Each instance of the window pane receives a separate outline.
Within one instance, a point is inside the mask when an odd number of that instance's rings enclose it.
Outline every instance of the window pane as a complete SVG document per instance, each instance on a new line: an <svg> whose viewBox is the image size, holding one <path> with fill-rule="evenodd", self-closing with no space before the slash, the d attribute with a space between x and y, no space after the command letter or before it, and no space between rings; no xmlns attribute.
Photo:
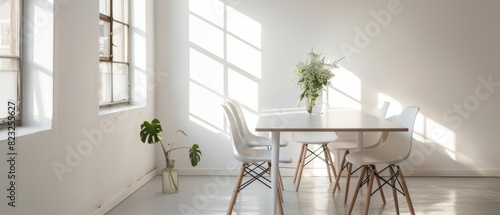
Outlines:
<svg viewBox="0 0 500 215"><path fill-rule="evenodd" d="M128 26L114 22L113 25L113 61L120 62L128 62L128 53L127 55L128 49Z"/></svg>
<svg viewBox="0 0 500 215"><path fill-rule="evenodd" d="M8 117L7 108L7 102L11 101L18 102L18 90L17 85L18 87L19 61L16 59L0 59L0 108L0 119Z"/></svg>
<svg viewBox="0 0 500 215"><path fill-rule="evenodd" d="M110 0L100 0L99 3L99 13L109 16L110 16Z"/></svg>
<svg viewBox="0 0 500 215"><path fill-rule="evenodd" d="M111 102L111 63L100 63L99 67L100 71L100 85L99 98L99 102L100 104L107 103Z"/></svg>
<svg viewBox="0 0 500 215"><path fill-rule="evenodd" d="M116 20L123 22L128 24L128 0L113 0L113 19Z"/></svg>
<svg viewBox="0 0 500 215"><path fill-rule="evenodd" d="M115 63L114 65L113 63L113 99L115 102L124 100L128 100L128 65L124 64L119 64Z"/></svg>
<svg viewBox="0 0 500 215"><path fill-rule="evenodd" d="M19 56L19 32L20 28L19 27L19 1L15 0L1 0L0 3L0 55L13 56Z"/></svg>
<svg viewBox="0 0 500 215"><path fill-rule="evenodd" d="M109 38L110 32L110 24L111 23L100 20L99 23L99 56L109 58L110 56L110 49L109 51L110 44L109 46L110 40L110 36Z"/></svg>

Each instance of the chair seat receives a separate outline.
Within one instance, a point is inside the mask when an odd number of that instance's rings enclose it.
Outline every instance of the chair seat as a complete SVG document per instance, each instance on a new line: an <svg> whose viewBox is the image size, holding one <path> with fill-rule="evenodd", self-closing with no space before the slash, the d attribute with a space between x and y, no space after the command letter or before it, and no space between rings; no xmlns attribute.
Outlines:
<svg viewBox="0 0 500 215"><path fill-rule="evenodd" d="M360 165L379 164L394 164L399 163L407 159L410 153L411 149L411 132L392 132L389 136L385 143L378 147L361 151L355 152L347 155L346 159L348 162ZM395 120L395 118L390 118L390 120ZM411 124L406 126L409 127L413 125ZM405 144L406 142L410 142L409 144Z"/></svg>
<svg viewBox="0 0 500 215"><path fill-rule="evenodd" d="M244 140L242 140L244 144L245 144L250 147L254 148L265 147L270 147L273 145L273 141L269 138L261 136L254 135ZM280 141L279 147L284 147L288 145L288 142L286 141Z"/></svg>
<svg viewBox="0 0 500 215"><path fill-rule="evenodd" d="M357 140L355 139L347 139L343 140L338 140L331 143L331 145L334 149L339 150L352 150L357 149Z"/></svg>
<svg viewBox="0 0 500 215"><path fill-rule="evenodd" d="M356 139L349 139L347 140L335 141L331 143L332 147L337 150L356 150L358 145L358 144ZM369 149L374 147L378 145L378 142L369 142L369 144L365 143L363 146L364 149Z"/></svg>
<svg viewBox="0 0 500 215"><path fill-rule="evenodd" d="M272 157L272 155L270 150L246 150L242 151L238 151L240 152L236 154L233 154L236 159L244 163L268 162L270 162ZM290 157L285 153L280 151L279 160L280 163L292 163L292 158Z"/></svg>
<svg viewBox="0 0 500 215"><path fill-rule="evenodd" d="M394 164L399 163L405 160L408 156L408 150L405 146L397 147L385 147L383 145L379 147L351 153L351 154L347 155L346 159L348 162L360 165L379 164Z"/></svg>

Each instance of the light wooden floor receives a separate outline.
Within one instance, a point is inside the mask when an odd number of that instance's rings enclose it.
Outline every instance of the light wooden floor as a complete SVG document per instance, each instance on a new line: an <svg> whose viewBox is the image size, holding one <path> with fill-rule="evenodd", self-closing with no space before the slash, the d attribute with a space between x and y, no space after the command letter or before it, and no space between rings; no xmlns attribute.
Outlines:
<svg viewBox="0 0 500 215"><path fill-rule="evenodd" d="M218 176L180 176L180 191L176 194L161 194L161 177L157 176L107 214L112 215L143 215L170 214L174 215L203 214L225 214L236 177ZM416 214L456 215L500 214L500 178L466 178L444 177L407 177L407 182L413 202ZM343 190L332 196L331 191L333 184L329 183L327 177L303 177L299 192L295 192L292 177L284 177L284 210L286 215L341 214L347 214L348 206L343 204ZM260 184L254 183L242 191L239 196L233 214L243 215L252 214L268 214L271 206L269 189ZM387 204L383 205L378 194L373 196L370 206L370 214L395 214L392 192L388 189L385 189ZM364 193L358 197L353 214L361 214L364 207ZM402 195L398 196L401 214L409 214L407 204ZM353 178L350 191L354 191L355 182L357 182L357 178ZM342 188L346 185L341 183Z"/></svg>

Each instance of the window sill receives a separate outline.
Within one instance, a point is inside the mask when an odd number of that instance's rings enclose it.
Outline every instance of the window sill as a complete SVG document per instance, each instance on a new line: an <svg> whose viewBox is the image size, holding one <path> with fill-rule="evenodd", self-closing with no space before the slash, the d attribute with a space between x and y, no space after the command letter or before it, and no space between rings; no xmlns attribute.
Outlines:
<svg viewBox="0 0 500 215"><path fill-rule="evenodd" d="M51 127L41 126L20 126L15 128L16 135L15 133L16 138L19 137L25 136L41 132L47 131L52 129ZM8 128L1 128L0 131L0 141L2 141L7 140L8 136L7 132Z"/></svg>
<svg viewBox="0 0 500 215"><path fill-rule="evenodd" d="M104 116L113 114L122 113L126 111L130 111L142 108L145 106L132 105L128 104L124 104L122 105L117 105L112 107L100 108L99 112L99 116Z"/></svg>

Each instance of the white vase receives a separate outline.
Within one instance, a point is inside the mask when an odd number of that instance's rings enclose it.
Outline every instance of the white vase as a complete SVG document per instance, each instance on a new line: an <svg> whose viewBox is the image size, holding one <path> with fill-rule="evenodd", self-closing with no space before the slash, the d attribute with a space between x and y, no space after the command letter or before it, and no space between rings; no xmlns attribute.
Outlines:
<svg viewBox="0 0 500 215"><path fill-rule="evenodd" d="M322 112L323 100L323 90L321 89L319 90L318 91L318 97L314 100L316 101L311 101L311 100L308 96L306 99L306 110L311 114L317 114ZM313 104L310 103L312 102Z"/></svg>

